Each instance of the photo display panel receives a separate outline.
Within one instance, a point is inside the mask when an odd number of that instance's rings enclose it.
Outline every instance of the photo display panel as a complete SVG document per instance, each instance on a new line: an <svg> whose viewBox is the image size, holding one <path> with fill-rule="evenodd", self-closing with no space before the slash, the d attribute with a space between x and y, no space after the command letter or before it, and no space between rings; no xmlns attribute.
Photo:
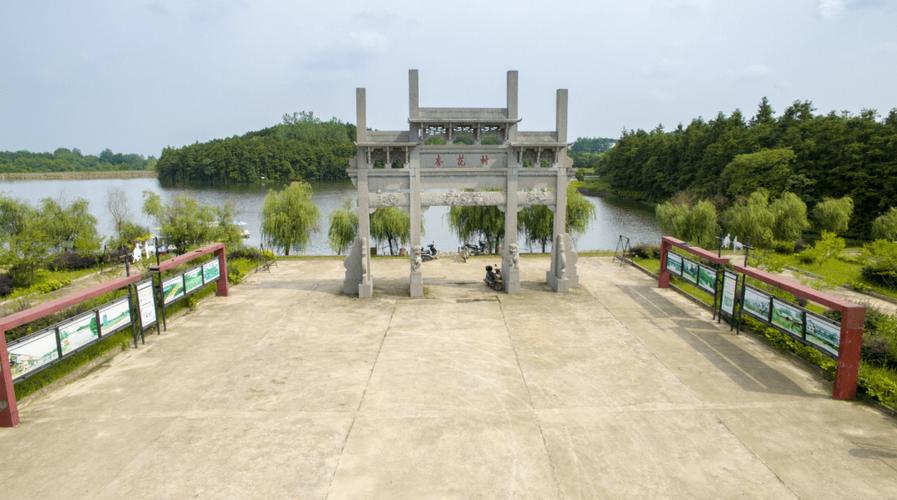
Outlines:
<svg viewBox="0 0 897 500"><path fill-rule="evenodd" d="M11 376L15 380L34 372L59 359L56 340L55 329L49 329L29 336L21 341L9 346L8 351L9 355Z"/></svg>
<svg viewBox="0 0 897 500"><path fill-rule="evenodd" d="M769 322L770 295L750 287L745 287L743 309L750 314L765 322Z"/></svg>

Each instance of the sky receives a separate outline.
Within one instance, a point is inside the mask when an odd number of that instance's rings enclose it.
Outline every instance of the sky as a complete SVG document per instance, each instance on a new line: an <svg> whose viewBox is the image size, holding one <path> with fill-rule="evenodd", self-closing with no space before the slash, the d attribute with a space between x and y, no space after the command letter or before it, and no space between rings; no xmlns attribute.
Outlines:
<svg viewBox="0 0 897 500"><path fill-rule="evenodd" d="M368 126L383 130L407 128L407 69L420 69L421 106L505 106L505 71L519 69L519 109L522 130L553 130L555 88L569 88L569 136L619 136L623 129L673 127L700 115L707 118L739 108L750 117L764 95L779 113L794 100L811 100L820 112L874 108L884 115L897 104L897 0L605 0L535 2L499 0L435 2L431 1L119 0L0 0L0 150L50 151L62 146L96 154L103 149L159 156L162 148L239 134L276 124L284 113L305 110L322 117L354 121L354 87L367 87Z"/></svg>

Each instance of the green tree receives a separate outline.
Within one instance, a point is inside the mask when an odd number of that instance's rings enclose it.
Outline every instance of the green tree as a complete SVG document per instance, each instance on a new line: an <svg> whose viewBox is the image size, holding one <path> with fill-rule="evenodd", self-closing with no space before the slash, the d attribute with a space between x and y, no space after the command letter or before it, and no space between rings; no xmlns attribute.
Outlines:
<svg viewBox="0 0 897 500"><path fill-rule="evenodd" d="M46 197L41 203L39 216L44 231L48 237L47 244L56 251L73 251L81 255L91 254L100 249L101 239L96 228L96 218L89 213L89 201L80 198L65 206L57 201Z"/></svg>
<svg viewBox="0 0 897 500"><path fill-rule="evenodd" d="M410 218L406 212L396 207L380 207L375 210L370 219L370 228L371 236L379 243L386 241L389 247L390 255L394 255L400 245L407 244L410 239Z"/></svg>
<svg viewBox="0 0 897 500"><path fill-rule="evenodd" d="M528 242L540 244L542 253L546 252L547 245L552 239L553 234L554 214L547 206L538 205L524 208L518 212L518 223L521 231ZM568 186L566 210L566 231L572 235L583 233L594 216L595 208L573 185Z"/></svg>
<svg viewBox="0 0 897 500"><path fill-rule="evenodd" d="M48 235L45 230L44 223L37 210L26 204L13 199L0 196L0 264L6 267L13 280L13 285L18 287L31 285L34 281L36 270L47 262L50 247Z"/></svg>
<svg viewBox="0 0 897 500"><path fill-rule="evenodd" d="M795 159L795 153L789 148L779 148L777 149L765 149L757 152L737 155L723 169L720 180L727 194L732 197L745 196L759 189L763 188L775 195L781 193L788 185L793 174L792 165Z"/></svg>
<svg viewBox="0 0 897 500"><path fill-rule="evenodd" d="M716 207L710 202L703 199L691 207L684 203L665 202L656 206L656 216L663 232L677 237L692 244L706 248L714 248L719 231Z"/></svg>
<svg viewBox="0 0 897 500"><path fill-rule="evenodd" d="M775 222L775 217L769 206L768 193L764 190L758 190L746 198L742 198L722 214L723 225L727 230L741 241L757 247L769 247L773 240L773 226Z"/></svg>
<svg viewBox="0 0 897 500"><path fill-rule="evenodd" d="M216 207L199 203L194 198L184 195L178 195L166 206L158 195L147 191L144 195L143 211L154 219L159 228L160 235L176 248L178 253L183 253L204 243L220 241L230 246L238 246L241 240L239 228L233 223L234 209L232 204Z"/></svg>
<svg viewBox="0 0 897 500"><path fill-rule="evenodd" d="M313 191L311 186L305 182L293 182L281 191L271 190L265 196L262 211L262 225L261 230L264 241L270 246L279 250L285 255L289 255L291 250L300 251L309 243L311 233L318 230L319 210L312 200Z"/></svg>
<svg viewBox="0 0 897 500"><path fill-rule="evenodd" d="M342 207L332 212L330 216L330 223L328 233L329 243L332 249L340 255L348 249L356 237L358 225L358 218L349 201L347 200Z"/></svg>
<svg viewBox="0 0 897 500"><path fill-rule="evenodd" d="M891 207L887 212L879 216L873 221L871 233L873 238L877 240L878 239L887 240L892 242L897 241L897 207Z"/></svg>
<svg viewBox="0 0 897 500"><path fill-rule="evenodd" d="M852 198L847 196L837 199L827 198L817 204L813 210L813 217L816 222L817 228L821 231L828 231L837 234L843 234L847 231L851 217L853 213L854 205Z"/></svg>
<svg viewBox="0 0 897 500"><path fill-rule="evenodd" d="M500 244L504 236L504 214L495 206L452 206L449 212L449 224L461 240L467 242L478 240L484 240L490 252L497 253Z"/></svg>
<svg viewBox="0 0 897 500"><path fill-rule="evenodd" d="M808 229L810 225L807 219L807 208L805 203L796 194L789 192L785 192L777 199L770 204L770 209L774 216L773 233L773 238L778 241L793 243L799 240L804 231Z"/></svg>
<svg viewBox="0 0 897 500"><path fill-rule="evenodd" d="M846 244L843 238L838 237L835 233L827 231L822 231L821 238L814 243L814 246L805 250L799 254L799 258L802 262L819 265L839 255L844 249Z"/></svg>

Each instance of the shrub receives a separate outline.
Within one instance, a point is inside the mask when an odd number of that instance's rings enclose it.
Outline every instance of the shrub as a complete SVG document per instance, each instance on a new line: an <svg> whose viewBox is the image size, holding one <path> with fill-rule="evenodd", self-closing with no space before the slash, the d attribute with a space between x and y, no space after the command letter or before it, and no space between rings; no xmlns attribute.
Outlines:
<svg viewBox="0 0 897 500"><path fill-rule="evenodd" d="M866 260L866 264L862 269L862 275L865 280L874 283L890 288L897 288L897 243L890 242L883 240L877 240L864 246L864 253Z"/></svg>
<svg viewBox="0 0 897 500"><path fill-rule="evenodd" d="M813 247L807 249L798 254L798 259L803 263L808 264L819 265L840 254L846 246L844 239L837 237L835 233L827 231L822 231L822 238L815 243Z"/></svg>
<svg viewBox="0 0 897 500"><path fill-rule="evenodd" d="M63 252L56 255L49 266L55 270L76 270L89 268L98 264L100 259L95 255L80 255L75 252Z"/></svg>
<svg viewBox="0 0 897 500"><path fill-rule="evenodd" d="M272 260L275 258L273 252L255 247L241 247L228 252L228 260L242 259L246 259L258 262L263 262L267 260Z"/></svg>
<svg viewBox="0 0 897 500"><path fill-rule="evenodd" d="M641 244L634 246L630 247L630 254L634 257L648 259L660 259L660 250L657 245L649 244Z"/></svg>
<svg viewBox="0 0 897 500"><path fill-rule="evenodd" d="M442 136L431 136L426 138L425 143L425 144L430 145L445 145L446 143L446 139Z"/></svg>
<svg viewBox="0 0 897 500"><path fill-rule="evenodd" d="M548 160L543 159L541 160L540 161L540 167L543 168L548 168L552 165L551 164Z"/></svg>
<svg viewBox="0 0 897 500"><path fill-rule="evenodd" d="M575 179L580 182L583 182L585 179L585 170L580 168L575 170Z"/></svg>
<svg viewBox="0 0 897 500"><path fill-rule="evenodd" d="M0 274L0 296L5 296L9 294L13 291L13 280L12 276L7 273L3 273L5 274Z"/></svg>
<svg viewBox="0 0 897 500"><path fill-rule="evenodd" d="M56 279L49 279L45 281L34 286L34 290L38 293L42 294L49 293L62 288L71 284L71 280L67 279L60 280Z"/></svg>
<svg viewBox="0 0 897 500"><path fill-rule="evenodd" d="M874 220L871 230L873 238L891 241L897 240L897 207L891 207L887 212L881 215Z"/></svg>

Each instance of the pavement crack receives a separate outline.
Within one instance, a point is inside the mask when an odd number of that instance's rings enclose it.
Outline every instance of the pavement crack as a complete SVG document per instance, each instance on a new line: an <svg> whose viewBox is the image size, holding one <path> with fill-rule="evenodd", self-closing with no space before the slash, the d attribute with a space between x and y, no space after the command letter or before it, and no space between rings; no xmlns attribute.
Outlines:
<svg viewBox="0 0 897 500"><path fill-rule="evenodd" d="M730 435L737 440L739 444L761 463L779 482L783 487L791 493L794 497L799 499L801 498L777 473L767 462L746 443L734 432L718 414L714 414L717 420Z"/></svg>
<svg viewBox="0 0 897 500"><path fill-rule="evenodd" d="M380 340L377 351L371 366L365 385L349 426L340 447L338 458L328 483L328 489L325 498L329 498L336 475L339 469L344 452L358 416L360 412L374 372L376 366L380 356L387 336L397 309L397 303L394 302L386 327Z"/></svg>
<svg viewBox="0 0 897 500"><path fill-rule="evenodd" d="M557 498L563 497L558 477L557 469L548 447L543 428L534 407L531 391L524 372L520 363L519 354L510 332L510 328L504 308L501 296L496 296L506 333L511 347L514 354L515 362L521 377L526 393L531 412L536 423L546 456L548 460L551 472Z"/></svg>

